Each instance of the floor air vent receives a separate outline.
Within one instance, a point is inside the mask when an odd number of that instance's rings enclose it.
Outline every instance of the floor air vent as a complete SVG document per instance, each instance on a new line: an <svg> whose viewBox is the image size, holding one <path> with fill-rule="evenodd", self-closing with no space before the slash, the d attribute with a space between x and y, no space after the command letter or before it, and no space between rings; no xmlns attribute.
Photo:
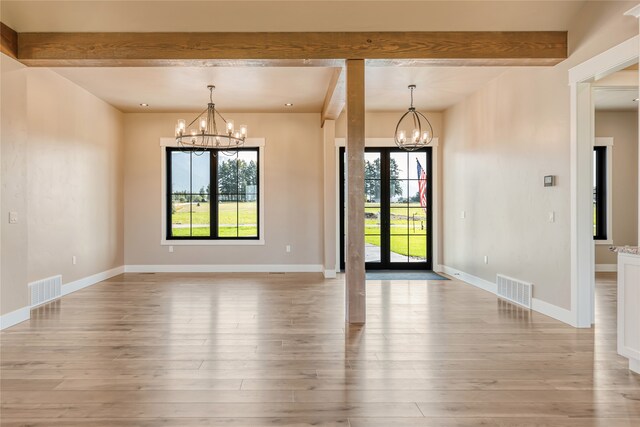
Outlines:
<svg viewBox="0 0 640 427"><path fill-rule="evenodd" d="M530 309L532 302L532 285L533 284L499 274L497 276L497 295L501 298L525 307Z"/></svg>
<svg viewBox="0 0 640 427"><path fill-rule="evenodd" d="M61 296L62 276L58 275L29 283L29 288L31 299L31 307L34 307L50 301Z"/></svg>

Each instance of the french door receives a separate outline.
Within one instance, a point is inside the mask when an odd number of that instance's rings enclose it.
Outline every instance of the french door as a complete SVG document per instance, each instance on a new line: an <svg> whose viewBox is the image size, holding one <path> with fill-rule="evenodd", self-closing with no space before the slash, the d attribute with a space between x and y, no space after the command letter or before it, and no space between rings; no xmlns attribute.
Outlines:
<svg viewBox="0 0 640 427"><path fill-rule="evenodd" d="M363 201L365 209L365 265L367 270L382 269L421 269L430 270L432 266L432 162L431 147L411 152L395 148L365 148L365 197ZM340 156L340 222L341 250L340 257L341 269L345 267L345 248L347 220L345 199L346 193L345 150L341 147Z"/></svg>

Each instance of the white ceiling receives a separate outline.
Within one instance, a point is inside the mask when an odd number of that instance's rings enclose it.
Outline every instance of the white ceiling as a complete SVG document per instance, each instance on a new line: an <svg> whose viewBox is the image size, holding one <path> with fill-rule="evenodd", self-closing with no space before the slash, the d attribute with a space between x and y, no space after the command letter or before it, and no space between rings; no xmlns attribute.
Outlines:
<svg viewBox="0 0 640 427"><path fill-rule="evenodd" d="M164 67L142 68L133 67L111 68L82 67L78 68L54 68L53 70L124 112L152 112L195 111L205 108L208 98L207 84L215 84L214 101L221 111L236 112L320 112L334 68L321 67ZM406 109L409 104L408 84L416 84L415 105L418 109L426 111L442 111L468 95L505 70L499 67L367 67L365 76L366 88L366 107L368 111L397 111ZM139 103L147 103L150 107L142 108ZM289 102L294 104L293 108L284 107Z"/></svg>
<svg viewBox="0 0 640 427"><path fill-rule="evenodd" d="M121 68L52 68L58 73L124 112L164 112L197 111L205 108L209 100L208 83L216 86L213 99L220 111L235 112L274 112L281 111L310 112L320 112L333 70L329 68L315 67L304 68L290 67L277 68L245 67L158 67L148 68L125 67ZM284 103L294 103L294 108L285 108ZM139 107L141 102L149 104L148 108Z"/></svg>
<svg viewBox="0 0 640 427"><path fill-rule="evenodd" d="M629 87L625 88L619 87L601 87L594 90L594 103L596 111L636 111L638 107L638 102L632 100L638 99L639 95L638 87Z"/></svg>

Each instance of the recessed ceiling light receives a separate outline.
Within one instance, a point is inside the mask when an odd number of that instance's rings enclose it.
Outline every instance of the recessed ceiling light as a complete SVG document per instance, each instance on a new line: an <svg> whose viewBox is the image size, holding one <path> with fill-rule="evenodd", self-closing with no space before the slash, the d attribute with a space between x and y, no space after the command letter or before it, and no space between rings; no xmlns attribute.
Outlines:
<svg viewBox="0 0 640 427"><path fill-rule="evenodd" d="M293 105L293 103L285 103L285 105L284 103L285 107L292 107Z"/></svg>
<svg viewBox="0 0 640 427"><path fill-rule="evenodd" d="M150 105L146 103L140 103L139 105L142 107L147 107Z"/></svg>
<svg viewBox="0 0 640 427"><path fill-rule="evenodd" d="M635 98L634 100L633 98L633 102L639 102L639 98Z"/></svg>

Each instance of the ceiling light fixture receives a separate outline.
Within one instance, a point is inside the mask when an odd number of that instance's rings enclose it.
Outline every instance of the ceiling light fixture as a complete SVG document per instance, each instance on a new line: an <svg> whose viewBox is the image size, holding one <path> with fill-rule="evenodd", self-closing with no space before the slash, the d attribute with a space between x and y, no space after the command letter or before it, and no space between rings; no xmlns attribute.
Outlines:
<svg viewBox="0 0 640 427"><path fill-rule="evenodd" d="M433 138L433 129L428 119L423 114L416 110L413 104L413 92L416 88L416 85L408 85L411 95L411 102L407 112L402 115L396 126L394 139L397 146L407 151L414 151L423 147L431 142ZM409 134L407 129L411 129Z"/></svg>
<svg viewBox="0 0 640 427"><path fill-rule="evenodd" d="M285 107L292 107L293 105L293 103L285 103L285 105L284 103Z"/></svg>
<svg viewBox="0 0 640 427"><path fill-rule="evenodd" d="M238 130L235 129L233 120L227 120L218 112L212 99L213 95L214 85L207 85L210 92L210 100L206 109L195 118L192 122L187 125L184 119L178 120L175 130L176 134L176 142L179 147L194 148L201 152L209 148L219 148L226 152L232 152L243 145L247 136L248 128L246 125L240 125ZM223 131L219 132L217 126L216 119L216 115L221 118L225 125Z"/></svg>
<svg viewBox="0 0 640 427"><path fill-rule="evenodd" d="M139 105L142 107L147 107L150 105L146 103L140 103Z"/></svg>
<svg viewBox="0 0 640 427"><path fill-rule="evenodd" d="M633 98L633 102L639 102L640 99L639 98L635 98L634 100Z"/></svg>

